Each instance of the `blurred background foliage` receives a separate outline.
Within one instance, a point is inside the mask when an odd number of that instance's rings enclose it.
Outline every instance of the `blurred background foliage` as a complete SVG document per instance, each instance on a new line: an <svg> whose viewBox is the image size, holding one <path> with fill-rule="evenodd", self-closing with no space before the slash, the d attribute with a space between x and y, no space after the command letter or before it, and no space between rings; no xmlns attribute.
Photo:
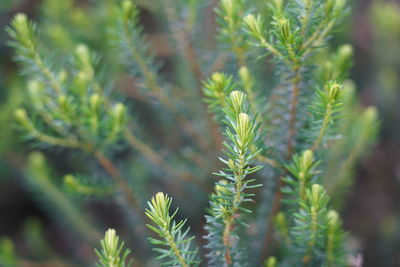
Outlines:
<svg viewBox="0 0 400 267"><path fill-rule="evenodd" d="M0 4L0 215L0 266L67 266L92 262L95 256L91 246L100 236L90 225L95 223L81 218L89 215L74 208L76 198L60 199L57 189L68 191L68 186L85 190L84 186L75 184L73 177L64 178L66 186L61 187L65 173L77 173L89 165L86 155L71 154L57 150L44 150L46 157L36 152L27 156L36 147L23 145L20 135L16 134L13 114L16 107L24 101L24 82L20 77L15 64L12 60L12 51L7 45L8 37L4 30L15 13L24 12L40 24L43 45L55 60L64 60L64 56L74 49L76 43L85 43L108 63L101 71L111 77L118 73L117 59L103 37L112 34L107 30L112 12L108 12L114 0L2 0ZM351 76L355 83L364 105L374 105L378 107L382 124L379 140L371 153L365 156L356 170L354 186L343 204L345 228L352 232L352 245L362 251L365 266L400 266L400 177L400 1L367 0L352 0L352 13L333 41L339 43L350 43L354 46L355 58ZM155 2L139 1L141 9L141 21L154 53L165 62L161 69L165 73L184 71L170 67L176 59L171 54L172 49L157 18L157 5L148 4ZM168 128L168 118L154 118L154 113L144 104L139 101L133 108L138 117L155 135L145 137L172 149L176 146L175 136L161 136L157 124L162 122ZM120 211L107 201L83 202L90 214L103 219L110 225L120 225ZM145 161L139 160L130 165L127 172L134 176L138 194L143 191L140 186L146 187L151 186L144 182L152 173L148 171ZM136 88L131 88L128 77L116 76L114 81L104 81L109 83L116 82L122 93L133 99L141 98ZM83 241L64 229L70 227L61 214L65 214L81 226L82 234L88 242ZM211 12L204 12L210 16L210 24L197 30L210 31L209 39L199 41L202 46L215 46ZM198 176L205 176L215 168L208 163L199 162ZM60 210L54 210L48 203L62 203ZM199 209L190 208L190 204L185 207L186 215ZM185 199L182 195L177 197L178 204ZM119 158L124 159L124 151L119 151ZM34 179L31 175L39 175L41 179ZM122 234L131 229L119 229ZM191 79L181 74L183 80ZM192 223L196 227L202 223Z"/></svg>

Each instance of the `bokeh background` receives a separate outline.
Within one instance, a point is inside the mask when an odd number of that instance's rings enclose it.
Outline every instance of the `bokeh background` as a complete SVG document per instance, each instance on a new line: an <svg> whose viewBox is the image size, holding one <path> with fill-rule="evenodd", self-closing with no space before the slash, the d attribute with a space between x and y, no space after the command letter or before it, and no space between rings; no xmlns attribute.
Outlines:
<svg viewBox="0 0 400 267"><path fill-rule="evenodd" d="M350 242L361 251L364 259L364 266L400 266L400 1L366 0L352 0L352 14L348 17L335 38L335 42L352 44L355 52L354 65L351 76L355 83L362 102L365 106L374 105L378 107L381 121L381 129L377 143L369 154L364 156L356 171L356 180L345 202L343 213L345 228L352 233ZM51 6L51 0L0 0L0 239L0 254L12 249L23 260L19 263L28 266L69 266L64 259L86 257L89 262L94 255L91 247L87 245L78 245L72 240L64 226L42 207L42 203L29 190L23 178L26 154L32 149L23 142L15 130L13 119L13 110L24 101L24 84L12 59L12 51L7 45L8 38L5 29L16 12L24 12L37 21L47 23L48 28L42 29L62 36L61 20L66 14L56 14L59 7L52 9L43 9L43 5ZM165 59L164 71L168 71L168 60L171 48L164 44L161 30L156 27L151 12L144 7L141 14L145 23L144 27L152 42L158 44L155 50L158 57ZM45 151L50 157L56 173L64 173L80 165L64 153L57 151ZM90 43L100 51L105 49L97 32L101 30L101 25L95 25L92 32L75 30L82 40ZM112 206L102 203L94 203L92 209L100 209L99 217L118 218ZM84 19L84 14L78 10L99 1L75 0L76 14L67 14L77 20ZM68 51L71 45L59 38L60 42L49 44Z"/></svg>

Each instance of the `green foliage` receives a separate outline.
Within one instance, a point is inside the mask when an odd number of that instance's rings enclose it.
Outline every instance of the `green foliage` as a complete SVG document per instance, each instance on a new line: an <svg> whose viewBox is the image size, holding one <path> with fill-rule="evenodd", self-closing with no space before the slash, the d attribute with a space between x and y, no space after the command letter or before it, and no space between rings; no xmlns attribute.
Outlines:
<svg viewBox="0 0 400 267"><path fill-rule="evenodd" d="M221 171L215 174L224 178L215 184L215 193L211 195L209 215L206 216L207 223L205 228L209 234L205 237L209 243L205 246L210 250L209 259L210 264L215 265L225 264L230 265L236 265L244 262L243 249L239 244L238 225L248 225L244 222L242 213L251 213L251 211L243 207L243 203L252 201L253 194L246 191L261 186L260 184L254 184L255 179L245 179L247 175L252 174L263 167L259 165L255 166L251 166L251 162L260 151L258 150L254 151L252 150L257 134L257 130L254 119L251 119L245 111L245 100L246 96L243 92L237 91L232 91L226 101L227 103L224 109L227 124L226 133L229 143L225 143L227 159L219 159L227 166Z"/></svg>
<svg viewBox="0 0 400 267"><path fill-rule="evenodd" d="M197 249L191 249L191 242L195 237L187 237L190 228L184 229L184 227L186 220L177 222L173 219L178 211L178 209L170 215L170 207L173 200L163 193L157 193L148 204L148 209L146 209L146 215L153 221L156 226L150 225L146 225L154 232L159 235L160 239L149 238L151 243L156 246L167 247L168 249L158 247L153 249L160 254L157 259L162 260L162 265L173 266L196 266L200 263L197 256Z"/></svg>
<svg viewBox="0 0 400 267"><path fill-rule="evenodd" d="M125 221L134 234L132 238L139 264L151 265L145 244L140 243L148 233L142 227L147 216L151 223L146 225L159 237L149 239L163 266L200 266L202 259L194 245L195 237L189 235L190 228L202 235L201 228L206 230L204 250L210 266L277 266L347 266L346 236L338 213L331 208L328 195L332 196L332 205L337 210L351 184L354 165L372 144L378 128L377 111L372 107L364 109L358 103L350 81L346 81L352 62L352 46L344 45L332 50L328 43L335 28L348 12L345 0L268 1L220 0L215 7L219 43L224 49L223 53L204 43L210 31L200 29L206 18L202 13L212 7L207 1L163 1L162 5L151 5L157 2L101 1L93 6L76 6L73 1L49 0L43 4L43 34L38 34L37 26L22 14L17 14L8 29L12 46L27 82L26 106L14 111L19 129L30 142L42 148L60 147L84 152L85 160L95 159L94 164L80 165L64 177L63 184L54 179L43 155L38 152L31 154L25 174L32 190L56 213L65 214L67 224L92 243L99 235L84 213L80 200L112 199L123 212ZM100 266L130 266L127 260L130 250L125 248L114 230L109 229L101 243L101 250L96 250ZM142 28L142 14L149 9L168 30L171 46L166 62L174 67L162 69L158 62L163 60L155 44L154 37ZM142 212L150 191L170 189L195 227L188 227L185 220L179 220L177 211L171 212L172 198L160 192L148 202L146 212ZM214 192L210 194L205 226L200 221L210 183L206 176L218 167L218 181L214 183ZM216 119L210 121L202 105L204 101ZM225 156L220 158L223 168L215 163L222 144ZM95 26L107 30L97 37ZM56 47L47 53L46 41ZM273 68L262 68L268 61L272 63ZM121 67L125 68L132 78L127 78Z"/></svg>
<svg viewBox="0 0 400 267"><path fill-rule="evenodd" d="M132 266L132 261L127 262L127 258L130 254L130 250L124 248L124 242L119 242L119 237L114 229L108 229L105 234L104 239L101 240L101 250L94 250L99 258L99 262L96 266L111 267L127 267Z"/></svg>
<svg viewBox="0 0 400 267"><path fill-rule="evenodd" d="M70 73L63 69L57 74L41 55L37 48L36 35L36 25L28 21L26 15L18 14L12 22L12 27L8 31L15 41L11 43L17 51L17 59L24 67L24 71L30 78L35 77L28 84L30 100L32 101L32 108L30 116L23 110L18 110L15 115L29 138L37 140L48 145L78 148L90 151L95 147L105 147L117 141L124 126L125 106L119 102L111 107L95 80L95 57L85 45L78 45L74 51L72 63L73 69ZM42 128L49 128L53 131L47 132Z"/></svg>

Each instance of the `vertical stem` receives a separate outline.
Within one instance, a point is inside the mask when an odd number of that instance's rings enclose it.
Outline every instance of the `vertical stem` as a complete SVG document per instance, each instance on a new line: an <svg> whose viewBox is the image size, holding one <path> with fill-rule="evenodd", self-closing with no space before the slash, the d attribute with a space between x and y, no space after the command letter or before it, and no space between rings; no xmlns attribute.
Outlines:
<svg viewBox="0 0 400 267"><path fill-rule="evenodd" d="M184 267L188 267L188 265L185 261L184 257L181 254L171 234L169 229L164 229L164 230L166 233L166 237L167 241L171 247L181 266Z"/></svg>
<svg viewBox="0 0 400 267"><path fill-rule="evenodd" d="M139 214L141 214L141 212L139 212L139 203L129 185L123 178L120 172L111 161L111 160L104 155L98 150L94 151L94 153L95 159L97 159L100 164L114 180L115 181L118 188L122 193L124 197L128 203L133 209L135 211Z"/></svg>
<svg viewBox="0 0 400 267"><path fill-rule="evenodd" d="M290 103L290 108L289 129L289 134L287 146L287 159L290 159L293 153L293 148L295 140L296 134L296 133L297 111L299 102L299 98L300 84L301 78L300 71L300 67L295 67L295 76L293 79L291 96Z"/></svg>
<svg viewBox="0 0 400 267"><path fill-rule="evenodd" d="M169 23L172 34L177 46L179 51L182 55L184 59L187 63L192 72L195 77L197 85L200 89L201 83L204 79L204 75L202 71L200 63L193 44L190 40L189 35L185 28L180 27L172 25L177 21L177 16L176 11L173 4L171 0L169 0L164 7L166 16ZM214 140L214 144L217 149L221 148L222 141L223 139L218 127L212 120L211 115L206 115L206 119L208 127ZM205 110L207 109L205 104L201 105ZM199 95L203 96L202 91Z"/></svg>

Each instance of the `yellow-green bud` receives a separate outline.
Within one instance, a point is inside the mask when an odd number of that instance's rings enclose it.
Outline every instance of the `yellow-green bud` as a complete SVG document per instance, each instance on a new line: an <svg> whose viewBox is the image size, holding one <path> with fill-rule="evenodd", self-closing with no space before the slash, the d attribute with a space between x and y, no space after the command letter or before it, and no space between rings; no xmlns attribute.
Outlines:
<svg viewBox="0 0 400 267"><path fill-rule="evenodd" d="M338 99L343 93L342 85L337 83L338 82L329 82L326 87L328 95L329 100L333 101L332 102Z"/></svg>
<svg viewBox="0 0 400 267"><path fill-rule="evenodd" d="M328 223L329 227L333 227L337 226L340 221L340 218L338 213L334 210L330 210L327 215L328 221Z"/></svg>
<svg viewBox="0 0 400 267"><path fill-rule="evenodd" d="M103 243L106 250L111 254L115 253L118 249L118 241L116 233L117 232L113 229L108 229L105 235L104 242L105 243Z"/></svg>
<svg viewBox="0 0 400 267"><path fill-rule="evenodd" d="M216 195L220 196L225 194L229 193L229 190L224 186L227 185L228 185L228 181L224 179L222 179L215 185L215 189ZM223 202L223 200L220 200L220 202Z"/></svg>
<svg viewBox="0 0 400 267"><path fill-rule="evenodd" d="M62 96L61 94L58 98L58 102L62 110L66 111L68 108L67 100L67 96L63 94Z"/></svg>
<svg viewBox="0 0 400 267"><path fill-rule="evenodd" d="M277 265L277 261L275 257L269 257L265 264L265 267L276 267Z"/></svg>
<svg viewBox="0 0 400 267"><path fill-rule="evenodd" d="M134 6L133 2L128 0L122 2L122 10L124 14L126 19L129 19L131 17Z"/></svg>
<svg viewBox="0 0 400 267"><path fill-rule="evenodd" d="M76 185L76 180L74 176L70 174L66 174L68 175L65 175L63 180L65 185L72 186L70 187L75 187Z"/></svg>
<svg viewBox="0 0 400 267"><path fill-rule="evenodd" d="M90 105L92 109L92 110L96 112L101 103L101 99L99 95L97 94L93 94L90 98Z"/></svg>
<svg viewBox="0 0 400 267"><path fill-rule="evenodd" d="M282 12L283 10L283 8L284 0L274 0L274 4L277 10L277 11Z"/></svg>
<svg viewBox="0 0 400 267"><path fill-rule="evenodd" d="M280 33L284 41L289 41L291 37L291 27L290 22L288 19L284 18L280 19L279 18L278 22L277 22Z"/></svg>
<svg viewBox="0 0 400 267"><path fill-rule="evenodd" d="M215 94L215 97L220 98L224 98L227 96L223 94L223 91L226 85L227 80L229 79L225 74L220 72L217 72L212 74L211 79L204 85L207 87Z"/></svg>
<svg viewBox="0 0 400 267"><path fill-rule="evenodd" d="M363 114L363 116L367 122L373 123L377 121L378 117L378 112L376 108L377 107L371 106L367 108L366 108Z"/></svg>
<svg viewBox="0 0 400 267"><path fill-rule="evenodd" d="M244 66L240 68L239 71L239 75L242 81L248 81L250 79L250 75L249 71L247 67Z"/></svg>
<svg viewBox="0 0 400 267"><path fill-rule="evenodd" d="M343 9L344 8L346 4L346 0L335 0L335 4L334 6L335 10L339 10L338 11Z"/></svg>
<svg viewBox="0 0 400 267"><path fill-rule="evenodd" d="M24 109L16 109L14 113L15 117L19 123L25 127L30 127L30 121L26 112Z"/></svg>
<svg viewBox="0 0 400 267"><path fill-rule="evenodd" d="M324 189L321 185L317 184L313 184L311 188L311 196L310 200L313 207L317 207L320 202L322 194L326 191Z"/></svg>
<svg viewBox="0 0 400 267"><path fill-rule="evenodd" d="M230 93L230 100L233 108L236 114L240 113L242 110L244 102L246 96L243 92L235 90Z"/></svg>
<svg viewBox="0 0 400 267"><path fill-rule="evenodd" d="M331 61L327 61L323 64L322 71L323 77L322 77L324 81L329 81L333 79L334 79L334 69L333 65Z"/></svg>
<svg viewBox="0 0 400 267"><path fill-rule="evenodd" d="M234 161L231 159L228 160L228 165L231 170L235 170L236 169L236 165Z"/></svg>
<svg viewBox="0 0 400 267"><path fill-rule="evenodd" d="M211 77L214 82L218 83L222 83L222 82L224 79L224 75L222 73L218 72L215 73L211 76L213 77Z"/></svg>
<svg viewBox="0 0 400 267"><path fill-rule="evenodd" d="M239 142L240 145L244 145L244 144L248 138L251 130L251 125L252 127L251 121L249 117L246 113L240 113L237 120L237 131Z"/></svg>
<svg viewBox="0 0 400 267"><path fill-rule="evenodd" d="M45 158L43 154L39 152L33 152L29 154L28 159L28 164L30 168L39 169L41 169L45 167L46 162Z"/></svg>
<svg viewBox="0 0 400 267"><path fill-rule="evenodd" d="M30 98L33 104L34 105L39 108L41 108L43 105L43 95L44 88L42 85L42 84L35 80L30 80L27 85L28 90Z"/></svg>
<svg viewBox="0 0 400 267"><path fill-rule="evenodd" d="M123 117L124 117L126 112L126 108L124 104L120 103L117 103L114 107L114 108L113 112L116 119L118 119L118 121L122 121Z"/></svg>
<svg viewBox="0 0 400 267"><path fill-rule="evenodd" d="M313 151L308 149L304 151L301 157L301 169L304 171L308 170L309 167L313 164L314 158Z"/></svg>
<svg viewBox="0 0 400 267"><path fill-rule="evenodd" d="M248 14L243 20L244 24L247 28L250 33L257 37L262 38L263 34L263 24L260 16L255 16L252 14Z"/></svg>
<svg viewBox="0 0 400 267"><path fill-rule="evenodd" d="M344 60L349 60L353 55L353 48L350 44L346 44L342 46L341 46L338 51L338 56Z"/></svg>
<svg viewBox="0 0 400 267"><path fill-rule="evenodd" d="M326 15L329 15L332 11L334 7L335 3L335 0L327 0L325 3L324 10Z"/></svg>
<svg viewBox="0 0 400 267"><path fill-rule="evenodd" d="M245 90L251 89L253 85L253 80L251 75L250 72L247 67L241 67L239 71L239 76L243 84Z"/></svg>
<svg viewBox="0 0 400 267"><path fill-rule="evenodd" d="M29 37L30 33L29 27L28 24L28 19L26 15L22 13L17 13L19 14L16 14L13 21L13 25L15 28L19 33L20 34L25 37Z"/></svg>
<svg viewBox="0 0 400 267"><path fill-rule="evenodd" d="M94 72L91 61L91 54L89 49L86 45L80 44L78 45L77 45L75 49L75 53L76 59L77 59L81 69L81 71L85 72L86 75L88 80L92 79L94 75Z"/></svg>
<svg viewBox="0 0 400 267"><path fill-rule="evenodd" d="M38 81L34 80L30 80L27 85L29 93L33 95L37 95L42 93L43 89L43 87Z"/></svg>
<svg viewBox="0 0 400 267"><path fill-rule="evenodd" d="M64 83L67 79L68 78L68 74L66 70L61 70L58 74L58 79L60 83Z"/></svg>
<svg viewBox="0 0 400 267"><path fill-rule="evenodd" d="M236 0L222 0L221 3L221 7L224 11L226 14L226 16L224 17L225 21L226 19L231 26L234 22L235 24L235 19L237 11L238 6L235 6L236 2Z"/></svg>
<svg viewBox="0 0 400 267"><path fill-rule="evenodd" d="M83 85L87 83L88 81L88 77L86 73L81 71L79 73L78 71L77 77L78 83L81 85Z"/></svg>

